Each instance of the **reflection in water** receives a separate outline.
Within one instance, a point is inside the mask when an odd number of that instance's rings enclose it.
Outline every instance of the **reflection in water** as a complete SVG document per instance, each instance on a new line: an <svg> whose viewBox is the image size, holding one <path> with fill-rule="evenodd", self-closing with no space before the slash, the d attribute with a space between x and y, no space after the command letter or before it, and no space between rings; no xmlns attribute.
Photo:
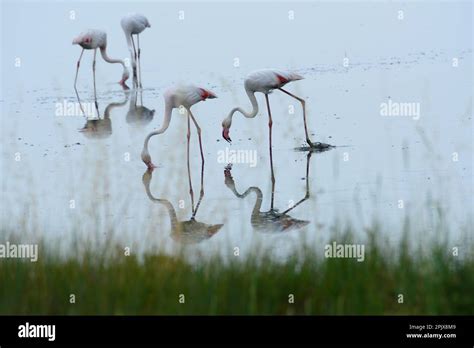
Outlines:
<svg viewBox="0 0 474 348"><path fill-rule="evenodd" d="M178 221L177 215L174 207L169 200L154 197L150 190L150 182L152 178L153 169L147 169L142 178L143 183L145 187L146 193L150 200L162 204L167 210L169 215L171 227L171 236L173 240L185 244L194 244L199 243L210 238L220 230L223 224L215 224L213 225L200 222L195 219L198 210L204 195L204 191L202 186L204 169L204 165L202 162L201 169L201 193L196 208L194 205L194 201L192 189L190 191L191 198L192 214L190 219L185 221ZM188 170L189 182L191 183L190 173Z"/></svg>
<svg viewBox="0 0 474 348"><path fill-rule="evenodd" d="M190 219L186 221L178 221L174 207L168 200L155 198L151 193L149 185L152 177L152 173L155 167L151 163L151 158L147 164L148 168L143 176L142 180L145 186L146 192L151 201L163 204L167 208L170 218L172 231L171 235L174 240L186 244L191 244L198 243L210 238L220 230L223 224L208 225L195 220L196 215L204 195L204 159L202 150L200 129L189 108L193 104L185 103L184 105L187 109L188 113L187 122L188 127L187 136L187 171L192 211L192 215ZM192 119L198 131L199 141L201 153L201 169L200 182L201 186L199 199L195 207L194 196L191 177L190 158L190 119ZM172 104L166 103L165 122L162 127L163 132L168 128L169 122L171 116ZM203 100L216 97L211 92L199 88L199 95L195 99ZM161 133L157 132L152 132L147 137L145 141L145 148L147 152L146 145L151 135ZM173 95L165 94L165 100L169 101L169 97L176 97L177 94ZM184 100L174 100L175 105L182 104ZM207 92L207 96L200 95Z"/></svg>
<svg viewBox="0 0 474 348"><path fill-rule="evenodd" d="M144 106L143 103L142 91L135 90L131 91L124 87L126 98L123 102L113 102L108 105L104 111L104 117L101 119L88 119L84 127L80 130L86 137L96 139L101 139L109 137L112 133L112 123L110 115L113 110L126 104L130 100L129 109L126 116L127 123L140 126L144 126L153 120L155 110L151 110Z"/></svg>
<svg viewBox="0 0 474 348"><path fill-rule="evenodd" d="M112 133L112 123L110 118L110 114L114 108L120 107L126 104L128 99L128 98L121 102L113 102L108 105L105 110L103 119L88 119L83 128L79 130L88 138L97 139L101 139L109 137Z"/></svg>
<svg viewBox="0 0 474 348"><path fill-rule="evenodd" d="M143 105L143 99L142 90L138 90L134 89L136 90L131 91L131 96L130 100L129 109L127 113L126 118L127 123L136 125L141 126L145 126L152 121L154 116L155 110L151 110L144 106Z"/></svg>
<svg viewBox="0 0 474 348"><path fill-rule="evenodd" d="M244 193L240 194L236 189L234 180L231 174L231 165L227 166L224 172L225 176L225 185L233 192L235 196L242 199L253 192L256 196L256 201L251 216L251 224L254 229L260 232L284 232L301 228L309 224L309 221L295 219L288 215L289 212L311 197L310 196L309 185L309 169L312 152L310 151L307 156L306 171L306 192L304 197L295 204L281 213L276 209L274 207L274 202L275 182L273 174L273 168L271 168L272 176L271 207L269 211L265 212L261 212L261 207L263 199L263 195L261 189L257 187L249 187Z"/></svg>

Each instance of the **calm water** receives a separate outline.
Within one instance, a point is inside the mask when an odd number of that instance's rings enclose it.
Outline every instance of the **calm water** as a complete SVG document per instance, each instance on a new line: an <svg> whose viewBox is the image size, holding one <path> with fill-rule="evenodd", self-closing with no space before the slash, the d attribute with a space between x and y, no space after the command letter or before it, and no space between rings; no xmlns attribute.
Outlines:
<svg viewBox="0 0 474 348"><path fill-rule="evenodd" d="M197 243L188 249L209 254L212 250L230 255L237 246L243 255L262 245L280 255L291 255L304 243L321 251L335 224L353 226L363 241L363 230L376 219L383 224L387 238L396 242L407 215L425 233L415 239L426 237L436 221L436 208L441 207L454 241L460 237L460 227L472 222L473 203L472 146L472 4L467 2L395 4L391 3L337 2L268 3L160 2L132 3L123 2L71 3L8 1L2 4L2 156L0 161L2 180L2 234L17 232L25 241L40 238L66 246L78 239L102 242L111 238L137 250L178 250L184 242ZM133 10L147 15L152 26L141 35L143 92L123 91L118 84L122 68L97 60L97 92L102 121L87 120L76 111L69 115L60 114L61 106L77 105L73 86L75 66L80 50L71 40L86 28L101 28L108 32L108 52L111 57L128 58L128 50L119 23L121 16ZM188 222L193 215L186 162L186 117L175 110L168 131L150 141L150 151L157 168L150 177L140 159L144 137L162 124L163 92L167 86L178 83L192 83L211 89L220 97L194 106L194 114L202 127L206 161L203 171L204 194L195 213L195 222ZM268 128L263 95L257 95L261 110L254 120L235 115L231 131L232 146L221 140L221 121L234 106L250 107L243 88L243 77L253 70L270 67L296 70L306 78L287 86L290 91L307 99L309 126L314 140L337 145L332 150L311 155L293 149L305 144L300 104L278 91L270 95L273 115L274 211L264 215L272 206L272 186L268 147ZM85 51L77 84L83 102L93 102L92 53ZM196 206L200 195L201 165L197 136L193 128L190 166ZM227 149L249 151L256 156L256 163L234 164L230 173L218 155ZM381 116L381 104L391 102L418 103L419 115L401 116ZM287 211L305 197L308 188L309 198ZM179 239L178 231L192 231ZM169 222L174 213L179 224Z"/></svg>

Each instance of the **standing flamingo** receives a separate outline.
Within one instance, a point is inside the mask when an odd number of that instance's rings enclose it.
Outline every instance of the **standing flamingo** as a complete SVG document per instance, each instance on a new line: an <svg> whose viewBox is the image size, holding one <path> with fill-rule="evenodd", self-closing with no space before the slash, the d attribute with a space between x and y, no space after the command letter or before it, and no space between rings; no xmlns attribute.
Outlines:
<svg viewBox="0 0 474 348"><path fill-rule="evenodd" d="M269 120L269 145L271 150L272 144L272 118L270 108L268 95L274 90L277 89L294 98L301 103L303 110L304 130L305 128L306 141L311 149L321 149L329 147L329 145L320 143L314 143L310 140L307 127L306 115L305 100L283 89L282 87L291 82L303 79L301 75L291 72L287 72L269 69L259 70L252 73L247 77L244 84L246 92L250 100L252 107L252 111L248 112L239 107L232 109L228 116L223 120L222 125L223 129L222 136L226 141L231 142L229 133L234 113L238 111L247 118L254 118L258 112L258 105L255 93L260 92L265 95Z"/></svg>
<svg viewBox="0 0 474 348"><path fill-rule="evenodd" d="M141 53L139 41L139 34L144 31L146 27L151 27L150 23L146 17L140 14L133 13L129 14L122 18L121 25L125 34L129 51L130 51L132 63L133 71L133 80L134 86L139 86L137 87L142 88L141 77L141 70L140 57ZM133 35L137 35L137 50L133 39ZM137 58L138 60L138 72L139 76L137 78Z"/></svg>
<svg viewBox="0 0 474 348"><path fill-rule="evenodd" d="M96 80L95 76L96 58L97 49L99 48L102 56L105 61L109 63L118 63L122 65L123 69L122 78L119 83L125 87L125 82L129 77L129 73L123 61L118 59L113 59L108 56L106 51L107 43L107 36L105 32L100 30L92 30L92 29L84 32L74 39L72 43L74 45L76 44L81 46L82 50L78 60L77 65L74 86L77 97L80 102L79 96L76 85L81 60L85 49L93 49L94 51L93 63L92 67L93 73L94 95L95 105L98 116L99 115L96 91ZM80 104L81 110L85 114L81 104Z"/></svg>
<svg viewBox="0 0 474 348"><path fill-rule="evenodd" d="M155 168L148 150L148 144L151 137L165 132L169 126L173 109L182 106L188 111L187 119L188 127L187 136L188 144L187 142L188 169L189 171L189 162L190 118L191 118L197 130L202 161L204 164L204 158L201 137L201 130L190 109L196 103L210 99L216 98L215 94L209 90L192 85L186 85L188 86L171 87L164 93L165 107L164 121L162 127L158 130L151 132L145 139L143 149L141 155L142 161L146 164L149 169Z"/></svg>

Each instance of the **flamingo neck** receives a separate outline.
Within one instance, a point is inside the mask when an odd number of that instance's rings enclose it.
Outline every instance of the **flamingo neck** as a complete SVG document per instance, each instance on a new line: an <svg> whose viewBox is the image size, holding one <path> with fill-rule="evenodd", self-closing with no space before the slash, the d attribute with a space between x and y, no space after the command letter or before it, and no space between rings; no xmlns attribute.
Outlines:
<svg viewBox="0 0 474 348"><path fill-rule="evenodd" d="M152 202L156 202L161 204L164 205L168 212L170 219L171 227L173 231L176 227L178 223L177 215L175 210L173 206L168 200L164 199L155 198L152 194L150 188L150 182L148 181L145 185L146 194Z"/></svg>
<svg viewBox="0 0 474 348"><path fill-rule="evenodd" d="M169 126L171 118L172 110L172 106L168 103L166 103L165 109L164 120L163 124L161 128L148 134L146 138L145 137L143 152L145 154L149 154L148 147L149 140L154 136L157 135L161 134L165 132Z"/></svg>
<svg viewBox="0 0 474 348"><path fill-rule="evenodd" d="M239 194L235 188L235 186L231 188L231 189L235 195L239 198L244 198L249 194L252 192L256 192L256 199L252 213L252 218L257 217L260 212L263 199L263 195L261 190L257 187L249 187L243 194Z"/></svg>
<svg viewBox="0 0 474 348"><path fill-rule="evenodd" d="M135 110L137 106L138 90L133 90L135 91L131 92L131 99L129 105L129 112Z"/></svg>
<svg viewBox="0 0 474 348"><path fill-rule="evenodd" d="M261 190L257 187L251 187L247 190L250 192L252 191L256 193L256 199L252 213L252 218L254 218L258 216L260 212L263 199L263 195Z"/></svg>
<svg viewBox="0 0 474 348"><path fill-rule="evenodd" d="M254 118L257 114L259 109L258 106L257 100L255 94L255 92L250 90L246 88L246 92L250 101L252 106L252 111L248 112L239 107L232 109L227 118L227 119L230 125L232 122L232 118L235 113L235 112L239 112L247 118Z"/></svg>
<svg viewBox="0 0 474 348"><path fill-rule="evenodd" d="M121 102L110 103L106 108L104 112L104 118L110 118L110 114L112 110L118 107L122 106L126 104L128 100L127 99Z"/></svg>
<svg viewBox="0 0 474 348"><path fill-rule="evenodd" d="M132 67L135 68L136 68L136 64L135 55L133 48L132 39L131 33L126 31L125 34L126 39L128 48L130 53L132 63Z"/></svg>
<svg viewBox="0 0 474 348"><path fill-rule="evenodd" d="M114 64L117 63L122 65L123 69L123 76L128 76L128 71L125 64L123 60L110 58L107 54L106 50L106 46L104 46L100 48L100 51L103 58L106 62Z"/></svg>

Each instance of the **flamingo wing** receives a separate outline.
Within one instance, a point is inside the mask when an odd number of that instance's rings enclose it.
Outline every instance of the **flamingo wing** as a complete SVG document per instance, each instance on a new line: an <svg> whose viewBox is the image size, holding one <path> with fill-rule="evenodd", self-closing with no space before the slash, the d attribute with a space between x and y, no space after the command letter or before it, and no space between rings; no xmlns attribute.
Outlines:
<svg viewBox="0 0 474 348"><path fill-rule="evenodd" d="M81 33L73 40L73 44L77 44L86 49L94 49L100 47L105 47L107 43L107 36L105 32L101 30L90 29Z"/></svg>
<svg viewBox="0 0 474 348"><path fill-rule="evenodd" d="M265 69L263 70L259 70L252 73L247 77L246 82L246 86L251 90L260 92L267 93L273 89L281 87L290 82L303 79L302 76L293 72L282 71L273 69Z"/></svg>

